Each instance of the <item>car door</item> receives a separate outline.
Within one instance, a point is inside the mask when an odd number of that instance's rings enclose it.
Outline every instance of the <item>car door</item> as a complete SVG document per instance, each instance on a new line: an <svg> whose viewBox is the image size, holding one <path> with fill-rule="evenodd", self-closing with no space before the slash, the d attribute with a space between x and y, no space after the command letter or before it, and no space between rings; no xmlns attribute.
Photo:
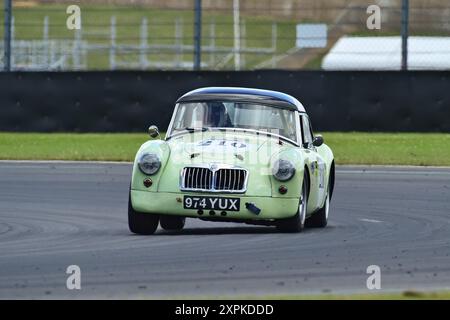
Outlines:
<svg viewBox="0 0 450 320"><path fill-rule="evenodd" d="M315 211L321 207L325 198L325 184L326 164L322 156L319 155L316 148L313 144L314 136L311 124L309 118L306 114L301 114L300 124L301 124L303 146L306 157L306 163L309 170L311 182L308 203L308 213Z"/></svg>

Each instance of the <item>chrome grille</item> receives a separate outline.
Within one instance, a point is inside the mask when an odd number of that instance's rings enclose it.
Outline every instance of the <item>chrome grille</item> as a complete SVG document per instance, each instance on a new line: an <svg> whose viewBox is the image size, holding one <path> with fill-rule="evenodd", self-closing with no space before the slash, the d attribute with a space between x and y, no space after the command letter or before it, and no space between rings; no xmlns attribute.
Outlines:
<svg viewBox="0 0 450 320"><path fill-rule="evenodd" d="M246 176L246 171L242 169L220 169L216 171L214 182L214 188L217 190L240 190L244 189L244 184Z"/></svg>
<svg viewBox="0 0 450 320"><path fill-rule="evenodd" d="M182 187L190 189L204 189L208 190L212 188L213 179L212 181L213 176L212 172L209 168L195 167L187 167L183 169L182 178Z"/></svg>
<svg viewBox="0 0 450 320"><path fill-rule="evenodd" d="M247 175L248 175L247 170L240 168L220 168L213 170L207 167L186 167L182 169L180 180L180 189L184 191L194 191L217 192L241 193L246 191Z"/></svg>

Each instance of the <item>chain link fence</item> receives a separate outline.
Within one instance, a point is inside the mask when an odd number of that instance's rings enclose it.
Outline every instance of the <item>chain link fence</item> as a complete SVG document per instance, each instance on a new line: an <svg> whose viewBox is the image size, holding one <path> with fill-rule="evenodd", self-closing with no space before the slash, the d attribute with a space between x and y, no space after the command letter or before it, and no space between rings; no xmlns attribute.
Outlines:
<svg viewBox="0 0 450 320"><path fill-rule="evenodd" d="M4 38L0 43L1 58L0 67L5 69L8 58L11 70L179 70L233 70L280 69L369 70L439 70L450 69L450 2L446 0L375 0L371 1L317 0L189 0L185 1L159 0L110 1L106 0L76 1L12 0L10 24L6 18L8 10L4 6L0 18L0 34L10 38L10 51ZM75 4L80 10L78 17L73 9L67 9Z"/></svg>

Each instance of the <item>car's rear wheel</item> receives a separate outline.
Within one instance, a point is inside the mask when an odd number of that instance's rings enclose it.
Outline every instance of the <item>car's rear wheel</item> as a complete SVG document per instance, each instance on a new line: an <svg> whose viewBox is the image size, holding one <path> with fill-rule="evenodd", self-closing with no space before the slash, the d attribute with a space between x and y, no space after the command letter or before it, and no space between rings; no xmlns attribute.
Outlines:
<svg viewBox="0 0 450 320"><path fill-rule="evenodd" d="M278 220L276 225L277 229L282 232L288 232L292 233L296 232L300 232L304 229L306 217L308 198L308 192L309 188L306 173L303 180L301 196L299 203L299 207L296 215L290 218Z"/></svg>
<svg viewBox="0 0 450 320"><path fill-rule="evenodd" d="M326 198L323 207L316 212L311 215L306 221L306 227L318 228L322 228L326 227L328 221L329 211L330 201L330 197L329 186L328 188Z"/></svg>
<svg viewBox="0 0 450 320"><path fill-rule="evenodd" d="M163 229L173 231L182 230L185 224L185 217L171 216L160 216L160 224Z"/></svg>
<svg viewBox="0 0 450 320"><path fill-rule="evenodd" d="M137 234L146 235L150 235L154 233L157 229L159 220L159 216L154 214L148 213L143 213L135 211L132 206L131 199L131 192L130 192L128 204L128 222L130 231Z"/></svg>

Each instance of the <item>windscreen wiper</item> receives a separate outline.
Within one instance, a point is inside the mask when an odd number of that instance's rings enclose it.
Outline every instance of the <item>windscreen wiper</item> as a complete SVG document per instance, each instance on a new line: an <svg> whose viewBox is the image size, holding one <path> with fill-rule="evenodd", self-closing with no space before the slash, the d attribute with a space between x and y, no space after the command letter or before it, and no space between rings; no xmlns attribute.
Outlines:
<svg viewBox="0 0 450 320"><path fill-rule="evenodd" d="M186 130L190 132L191 133L196 131L200 131L204 132L208 130L208 128L204 127L192 128L194 127L185 127L184 130Z"/></svg>

